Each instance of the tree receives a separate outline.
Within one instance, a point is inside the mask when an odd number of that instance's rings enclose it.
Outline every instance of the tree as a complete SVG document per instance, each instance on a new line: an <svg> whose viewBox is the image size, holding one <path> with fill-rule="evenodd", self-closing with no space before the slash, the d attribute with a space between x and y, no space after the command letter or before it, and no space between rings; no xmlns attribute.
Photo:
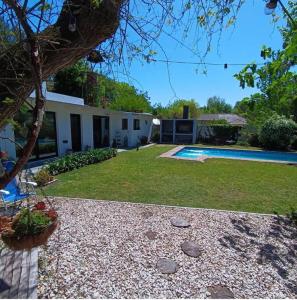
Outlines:
<svg viewBox="0 0 297 300"><path fill-rule="evenodd" d="M161 118L169 119L174 118L182 118L183 116L183 112L184 106L189 106L189 117L194 119L198 117L200 113L199 104L193 99L188 100L184 99L180 99L170 103L164 107L160 104L155 105L153 109L153 114Z"/></svg>
<svg viewBox="0 0 297 300"><path fill-rule="evenodd" d="M290 118L292 115L296 122L297 118L297 75L295 67L297 62L296 52L297 54L297 28L294 28L294 24L288 21L287 25L280 29L283 39L283 49L279 51L273 51L270 47L264 46L261 51L261 57L266 61L265 65L260 67L252 63L244 67L239 73L234 75L236 79L240 82L240 86L244 88L247 86L252 87L256 86L261 92L261 97L257 101L263 110L272 111ZM289 8L293 18L297 21L297 3L289 1ZM261 114L261 109L257 111Z"/></svg>
<svg viewBox="0 0 297 300"><path fill-rule="evenodd" d="M232 24L242 3L240 0L222 2L213 0L191 1L183 2L171 0L167 1L137 1L133 2L121 0L68 0L49 3L43 0L34 1L18 0L0 0L0 15L6 23L10 24L16 42L6 45L1 37L0 71L1 75L0 96L0 129L17 113L33 90L35 90L36 98L35 104L32 108L32 122L22 154L13 170L0 178L0 188L10 181L26 163L33 149L41 127L44 113L45 99L42 90L42 81L86 56L93 57L95 47L109 63L122 62L126 59L138 57L142 57L149 62L155 53L151 48L154 41L158 39L164 26L169 26L174 34L179 26L183 26L184 36L194 26L200 26L206 33L207 49L210 49L213 34L221 32L225 25ZM140 36L137 40L132 32Z"/></svg>
<svg viewBox="0 0 297 300"><path fill-rule="evenodd" d="M151 107L147 93L142 93L132 86L128 84L115 81L95 71L92 71L87 62L81 60L75 64L60 71L54 76L54 91L60 93L84 98L86 105L98 106L115 110L119 110L135 112L151 112Z"/></svg>
<svg viewBox="0 0 297 300"><path fill-rule="evenodd" d="M274 115L265 121L260 131L259 139L261 143L265 148L270 149L280 149L284 150L288 148L292 141L294 136L297 131L297 124L293 120L283 117L276 115Z"/></svg>
<svg viewBox="0 0 297 300"><path fill-rule="evenodd" d="M109 106L110 109L126 111L135 112L149 112L151 111L151 107L147 93L141 93L137 91L134 87L126 83L116 83L116 91L115 99L111 101L110 105Z"/></svg>
<svg viewBox="0 0 297 300"><path fill-rule="evenodd" d="M90 68L87 63L81 60L71 66L67 67L55 74L54 79L54 91L58 93L64 94L77 97L84 97L86 88L87 77L87 73L90 72Z"/></svg>
<svg viewBox="0 0 297 300"><path fill-rule="evenodd" d="M215 114L218 113L231 113L232 111L232 107L230 104L226 103L226 100L217 96L212 96L214 97L210 97L207 101L207 103L206 107L203 108L204 112L209 113Z"/></svg>
<svg viewBox="0 0 297 300"><path fill-rule="evenodd" d="M273 109L268 106L267 105L266 100L264 95L260 93L255 93L257 94L253 94L249 97L246 97L240 101L237 102L234 107L233 112L246 118L248 122L248 124L255 128L257 130L259 130L263 123L274 113Z"/></svg>

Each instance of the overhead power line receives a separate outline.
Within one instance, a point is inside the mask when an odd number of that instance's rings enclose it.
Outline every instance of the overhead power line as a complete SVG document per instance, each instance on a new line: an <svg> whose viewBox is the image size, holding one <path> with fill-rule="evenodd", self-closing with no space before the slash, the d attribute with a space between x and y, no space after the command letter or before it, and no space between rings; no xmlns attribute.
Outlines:
<svg viewBox="0 0 297 300"><path fill-rule="evenodd" d="M199 62L183 61L171 60L155 59L151 58L150 61L153 62L169 63L180 64L198 65L202 65L219 66L223 66L226 70L228 67L229 66L245 66L249 64L258 65L256 66L265 65L265 63L221 63L203 62Z"/></svg>

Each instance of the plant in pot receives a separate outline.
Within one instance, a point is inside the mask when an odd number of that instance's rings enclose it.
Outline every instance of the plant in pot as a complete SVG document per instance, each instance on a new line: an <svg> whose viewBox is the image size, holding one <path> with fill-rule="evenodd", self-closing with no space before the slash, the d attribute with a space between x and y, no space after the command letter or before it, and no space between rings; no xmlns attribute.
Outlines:
<svg viewBox="0 0 297 300"><path fill-rule="evenodd" d="M57 212L53 209L47 209L46 204L42 201L35 204L34 208L24 207L13 217L0 217L0 225L1 237L3 241L10 249L15 250L31 250L32 248L40 246L46 244L47 240L53 233L57 227L58 223L58 217Z"/></svg>

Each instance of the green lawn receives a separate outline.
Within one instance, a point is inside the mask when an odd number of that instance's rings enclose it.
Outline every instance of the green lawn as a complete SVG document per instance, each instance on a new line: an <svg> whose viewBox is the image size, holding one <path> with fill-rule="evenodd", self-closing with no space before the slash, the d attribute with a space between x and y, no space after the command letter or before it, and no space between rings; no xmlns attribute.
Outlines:
<svg viewBox="0 0 297 300"><path fill-rule="evenodd" d="M57 176L58 182L46 188L46 194L51 195L112 200L198 207L270 213L276 211L280 213L287 213L292 208L297 208L297 167L280 164L221 159L210 159L203 163L162 158L157 158L160 154L169 150L172 146L159 145L138 151L134 150L120 153L117 157L99 164L89 166Z"/></svg>

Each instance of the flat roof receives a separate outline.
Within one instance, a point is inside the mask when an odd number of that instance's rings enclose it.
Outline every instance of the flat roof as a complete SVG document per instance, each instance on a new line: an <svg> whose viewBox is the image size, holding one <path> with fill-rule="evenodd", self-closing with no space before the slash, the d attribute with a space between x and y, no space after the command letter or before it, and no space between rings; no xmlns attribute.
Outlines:
<svg viewBox="0 0 297 300"><path fill-rule="evenodd" d="M83 107L103 110L107 112L113 113L139 115L153 116L152 115L151 113L147 113L119 111L107 109L105 109L101 107L95 107L87 105L84 104L84 99L77 97L70 96L58 93L52 92L47 91L45 81L42 85L43 93L47 101L49 101L66 104L83 106ZM35 91L33 91L29 97L35 99Z"/></svg>

